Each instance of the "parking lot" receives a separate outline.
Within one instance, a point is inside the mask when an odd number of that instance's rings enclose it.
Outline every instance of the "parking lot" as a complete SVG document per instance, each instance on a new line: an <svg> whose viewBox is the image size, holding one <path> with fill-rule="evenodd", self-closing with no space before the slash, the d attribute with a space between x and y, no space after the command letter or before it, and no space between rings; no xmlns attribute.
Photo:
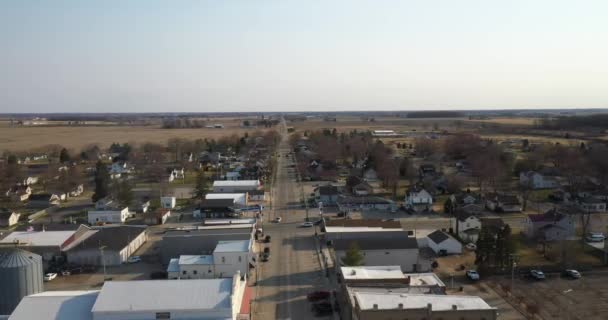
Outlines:
<svg viewBox="0 0 608 320"><path fill-rule="evenodd" d="M536 281L521 276L515 279L512 292L508 292L512 281L509 276L493 278L486 283L493 287L513 305L523 312L534 314L543 319L598 319L608 319L608 272L595 272L590 274L583 274L581 279L574 280L563 278L558 274L547 274L547 280Z"/></svg>

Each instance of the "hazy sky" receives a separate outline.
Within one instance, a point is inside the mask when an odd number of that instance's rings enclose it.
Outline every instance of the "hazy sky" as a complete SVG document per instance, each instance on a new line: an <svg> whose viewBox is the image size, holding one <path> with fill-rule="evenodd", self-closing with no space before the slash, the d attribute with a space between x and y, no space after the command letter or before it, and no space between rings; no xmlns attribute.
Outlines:
<svg viewBox="0 0 608 320"><path fill-rule="evenodd" d="M327 110L388 110L468 108L608 107L608 1L516 0L446 0L394 1L268 0L161 1L1 0L0 5L0 112L83 112Z"/></svg>

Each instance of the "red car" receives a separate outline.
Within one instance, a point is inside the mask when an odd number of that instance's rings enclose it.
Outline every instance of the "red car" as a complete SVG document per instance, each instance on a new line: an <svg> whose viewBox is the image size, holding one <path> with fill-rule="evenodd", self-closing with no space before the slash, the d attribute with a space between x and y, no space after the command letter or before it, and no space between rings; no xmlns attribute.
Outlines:
<svg viewBox="0 0 608 320"><path fill-rule="evenodd" d="M316 292L312 292L307 295L307 299L310 301L317 301L329 299L331 294L329 291L314 291Z"/></svg>

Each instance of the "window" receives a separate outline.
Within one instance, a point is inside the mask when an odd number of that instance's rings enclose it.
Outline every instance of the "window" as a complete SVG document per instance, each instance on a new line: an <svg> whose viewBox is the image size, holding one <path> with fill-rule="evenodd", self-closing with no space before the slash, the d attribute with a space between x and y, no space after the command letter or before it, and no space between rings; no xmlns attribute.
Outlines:
<svg viewBox="0 0 608 320"><path fill-rule="evenodd" d="M242 258L240 255L238 258L238 262L242 262Z"/></svg>
<svg viewBox="0 0 608 320"><path fill-rule="evenodd" d="M223 263L225 263L225 257L221 257L222 264Z"/></svg>
<svg viewBox="0 0 608 320"><path fill-rule="evenodd" d="M183 270L185 271L182 271L182 274L185 275L187 274L187 271Z"/></svg>
<svg viewBox="0 0 608 320"><path fill-rule="evenodd" d="M197 274L197 270L194 270L193 273L195 276Z"/></svg>

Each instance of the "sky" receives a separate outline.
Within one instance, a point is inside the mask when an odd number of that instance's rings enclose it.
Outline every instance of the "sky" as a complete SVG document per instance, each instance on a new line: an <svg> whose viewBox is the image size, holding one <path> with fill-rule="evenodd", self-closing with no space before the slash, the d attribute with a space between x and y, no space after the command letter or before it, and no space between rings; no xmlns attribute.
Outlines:
<svg viewBox="0 0 608 320"><path fill-rule="evenodd" d="M201 0L191 1L125 0L71 1L1 0L0 5L0 112L177 112L399 110L520 108L608 108L608 1L518 0L400 0L341 1L323 0Z"/></svg>

